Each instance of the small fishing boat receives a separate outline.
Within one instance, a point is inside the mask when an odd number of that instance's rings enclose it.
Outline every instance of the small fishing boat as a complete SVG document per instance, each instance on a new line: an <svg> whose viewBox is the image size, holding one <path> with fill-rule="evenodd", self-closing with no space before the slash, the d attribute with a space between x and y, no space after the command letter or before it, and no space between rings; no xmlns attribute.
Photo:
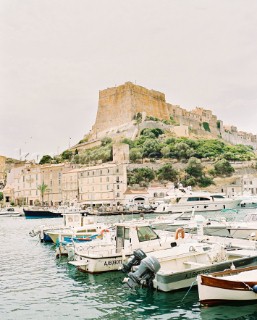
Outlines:
<svg viewBox="0 0 257 320"><path fill-rule="evenodd" d="M199 295L199 300L202 305L206 305L211 306L221 304L225 304L233 302L244 302L257 301L257 266L252 266L243 268L226 270L221 272L217 272L208 274L201 274L197 276L198 291Z"/></svg>
<svg viewBox="0 0 257 320"><path fill-rule="evenodd" d="M64 229L60 229L48 230L44 232L52 239L52 241L56 244L58 240L62 237L67 237L86 238L92 236L98 235L99 234L104 230L108 228L108 226L102 223L96 223L92 222L92 223L83 224L82 226L76 227L72 227Z"/></svg>
<svg viewBox="0 0 257 320"><path fill-rule="evenodd" d="M52 238L46 233L49 232L64 232L68 230L70 230L81 227L84 225L95 222L92 218L91 218L79 213L68 213L62 215L63 217L63 224L59 225L41 225L36 227L29 232L29 235L32 237L38 236L40 241L43 242L53 242ZM70 236L70 231L68 231Z"/></svg>
<svg viewBox="0 0 257 320"><path fill-rule="evenodd" d="M9 208L5 208L0 211L0 217L18 217L23 216L23 213L19 211L12 207L7 207Z"/></svg>

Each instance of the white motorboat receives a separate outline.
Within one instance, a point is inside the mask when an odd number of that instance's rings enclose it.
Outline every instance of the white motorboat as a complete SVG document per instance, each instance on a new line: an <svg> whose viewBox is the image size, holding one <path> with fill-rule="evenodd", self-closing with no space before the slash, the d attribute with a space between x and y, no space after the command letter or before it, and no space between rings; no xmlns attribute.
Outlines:
<svg viewBox="0 0 257 320"><path fill-rule="evenodd" d="M254 265L257 261L257 250L227 250L222 246L217 244L209 247L200 246L204 243L197 243L191 245L187 253L179 253L181 254L167 256L165 250L153 252L141 261L135 272L129 273L126 282L130 288L138 286L146 285L165 292L188 288L189 287L196 284L196 275L220 271L228 269L232 266L238 267ZM152 279L152 281L148 281L148 279Z"/></svg>
<svg viewBox="0 0 257 320"><path fill-rule="evenodd" d="M21 212L16 209L12 207L6 207L8 208L3 208L0 212L0 217L18 217L23 216L23 212Z"/></svg>
<svg viewBox="0 0 257 320"><path fill-rule="evenodd" d="M180 214L172 214L171 217L174 216L174 219L170 218L164 219L162 215L160 219L156 219L151 222L152 228L159 229L169 231L175 231L179 228L184 228L185 232L190 233L196 233L198 228L200 227L203 229L202 233L206 235L212 235L216 236L229 237L230 233L227 228L227 222L225 218L221 216L216 218L207 218L201 215L195 215L193 210L193 212L187 212Z"/></svg>
<svg viewBox="0 0 257 320"><path fill-rule="evenodd" d="M211 306L220 304L224 304L232 302L244 302L257 301L257 266L253 266L251 267L242 268L236 269L231 269L220 272L218 272L207 274L201 274L197 276L198 292L199 296L199 300L202 305L206 305Z"/></svg>
<svg viewBox="0 0 257 320"><path fill-rule="evenodd" d="M79 244L75 243L75 261L69 262L83 272L96 273L117 270L122 267L122 264L132 255L135 250L140 249L147 253L162 249L169 249L178 245L177 244L179 233L176 238L169 232L163 231L155 232L147 220L135 220L131 221L127 221L115 224L115 234L114 241L96 243L92 242L90 246L82 246Z"/></svg>
<svg viewBox="0 0 257 320"><path fill-rule="evenodd" d="M221 219L215 222L211 219L203 224L203 230L204 234L209 235L214 235L218 236L234 238L243 239L257 239L257 211L251 211L249 212L244 216L243 220L233 221L226 221L225 219ZM184 231L190 231L186 226Z"/></svg>
<svg viewBox="0 0 257 320"><path fill-rule="evenodd" d="M240 199L234 199L225 197L223 194L217 194L205 192L192 192L189 194L185 194L175 198L169 198L165 200L167 201L162 203L156 208L155 213L174 213L193 212L191 211L198 212L215 211L219 211L223 209L232 209L237 208L240 203Z"/></svg>
<svg viewBox="0 0 257 320"><path fill-rule="evenodd" d="M101 223L95 223L93 219L92 221L88 221L81 226L75 227L71 227L63 229L57 229L49 230L45 231L45 234L49 236L54 243L56 244L59 239L66 237L77 237L83 239L83 238L87 238L91 236L96 236L102 234L100 233L109 228L107 227L110 227L105 224Z"/></svg>
<svg viewBox="0 0 257 320"><path fill-rule="evenodd" d="M70 213L64 214L65 213L62 214L63 220L63 224L59 225L41 225L37 227L30 231L29 235L32 237L39 236L40 241L43 242L53 242L53 240L48 236L47 232L54 232L68 230L81 227L84 225L89 224L90 221L91 225L94 221L92 218L82 215L84 214L76 213Z"/></svg>

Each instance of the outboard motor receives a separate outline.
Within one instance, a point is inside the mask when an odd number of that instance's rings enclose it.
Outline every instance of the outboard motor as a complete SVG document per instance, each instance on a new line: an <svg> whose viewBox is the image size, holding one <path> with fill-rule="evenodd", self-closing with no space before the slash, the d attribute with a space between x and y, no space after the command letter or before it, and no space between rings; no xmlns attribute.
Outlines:
<svg viewBox="0 0 257 320"><path fill-rule="evenodd" d="M125 273L129 273L127 272L131 271L132 267L135 266L139 265L141 261L145 258L146 258L146 255L143 250L139 249L138 249L134 251L133 254L128 261L129 262L124 263L122 268L121 271Z"/></svg>
<svg viewBox="0 0 257 320"><path fill-rule="evenodd" d="M128 274L128 278L126 280L126 285L131 288L134 289L138 286L142 285L147 287L152 288L152 282L154 278L156 273L160 270L160 264L156 257L147 257L141 261L141 263L138 268L135 272L131 272Z"/></svg>

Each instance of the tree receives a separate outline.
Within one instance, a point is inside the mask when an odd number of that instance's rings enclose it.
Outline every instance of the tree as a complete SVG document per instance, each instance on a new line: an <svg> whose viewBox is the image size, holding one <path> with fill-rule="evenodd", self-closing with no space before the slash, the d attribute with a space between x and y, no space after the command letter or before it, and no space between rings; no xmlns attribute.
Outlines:
<svg viewBox="0 0 257 320"><path fill-rule="evenodd" d="M52 159L53 160L51 156L49 155L44 155L41 159L39 163L40 164L51 163Z"/></svg>
<svg viewBox="0 0 257 320"><path fill-rule="evenodd" d="M218 161L214 164L215 174L223 176L221 175L229 176L235 171L231 164L230 164L228 160L224 159L222 159Z"/></svg>
<svg viewBox="0 0 257 320"><path fill-rule="evenodd" d="M160 153L161 145L158 140L154 139L147 139L143 144L143 150L144 156L153 156L160 157L161 155Z"/></svg>
<svg viewBox="0 0 257 320"><path fill-rule="evenodd" d="M155 178L155 174L154 170L146 167L147 168L137 168L132 170L128 172L128 184L131 185L135 184L146 185Z"/></svg>
<svg viewBox="0 0 257 320"><path fill-rule="evenodd" d="M203 167L200 160L194 157L193 157L188 160L188 165L185 170L185 171L187 174L196 178L199 178L203 176Z"/></svg>
<svg viewBox="0 0 257 320"><path fill-rule="evenodd" d="M0 201L4 200L3 199L3 192L0 192Z"/></svg>
<svg viewBox="0 0 257 320"><path fill-rule="evenodd" d="M61 156L63 160L67 160L70 161L71 160L73 155L72 151L68 150L65 150L61 155Z"/></svg>
<svg viewBox="0 0 257 320"><path fill-rule="evenodd" d="M132 148L131 150L130 148L130 152L129 156L131 161L134 162L137 160L142 159L143 155L143 152L141 148Z"/></svg>
<svg viewBox="0 0 257 320"><path fill-rule="evenodd" d="M43 206L44 200L44 195L46 191L48 186L43 182L42 183L42 184L38 186L38 191L39 189L41 196L42 204Z"/></svg>
<svg viewBox="0 0 257 320"><path fill-rule="evenodd" d="M171 164L167 163L169 164L164 164L157 172L157 176L158 180L163 181L163 180L176 182L178 177L178 171L173 168Z"/></svg>
<svg viewBox="0 0 257 320"><path fill-rule="evenodd" d="M183 142L179 142L174 145L174 149L173 149L175 156L179 159L189 159L194 153L194 151L187 143Z"/></svg>

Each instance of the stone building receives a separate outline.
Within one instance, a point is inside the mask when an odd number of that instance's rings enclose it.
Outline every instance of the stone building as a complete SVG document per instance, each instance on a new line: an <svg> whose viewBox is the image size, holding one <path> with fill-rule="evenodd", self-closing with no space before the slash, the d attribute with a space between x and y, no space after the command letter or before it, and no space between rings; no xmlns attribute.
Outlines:
<svg viewBox="0 0 257 320"><path fill-rule="evenodd" d="M0 191L5 186L6 180L6 157L2 156L0 156Z"/></svg>
<svg viewBox="0 0 257 320"><path fill-rule="evenodd" d="M79 187L78 180L80 169L73 169L71 170L63 173L62 176L62 199L63 203L68 204L74 203L79 201Z"/></svg>
<svg viewBox="0 0 257 320"><path fill-rule="evenodd" d="M106 89L99 92L99 102L96 120L91 133L92 138L97 138L99 133L132 121L136 114L139 113L146 112L146 115L155 117L161 119L169 120L169 113L164 94L154 90L149 90L143 87L134 84L130 82L126 82L125 84L120 86Z"/></svg>
<svg viewBox="0 0 257 320"><path fill-rule="evenodd" d="M103 205L110 206L114 206L118 205L123 204L124 200L124 193L127 187L127 163L105 163L100 165L89 167L83 167L78 170L78 194L79 202L89 206Z"/></svg>
<svg viewBox="0 0 257 320"><path fill-rule="evenodd" d="M161 120L173 120L173 124L170 129L178 136L184 136L197 135L206 138L222 138L223 140L233 144L239 144L250 145L257 149L257 136L250 133L239 132L235 126L230 126L230 130L227 130L227 126L224 126L222 121L217 118L210 110L198 107L190 111L184 109L178 105L174 105L167 102L163 93L136 85L130 82L124 84L116 87L106 89L99 92L99 101L96 119L91 131L87 137L88 141L82 144L76 146L73 148L84 149L89 148L92 143L95 144L101 139L106 136L112 137L116 141L125 137L134 139L138 133L135 117L138 113L142 114L143 121L147 116L157 118ZM179 126L184 129L175 128Z"/></svg>
<svg viewBox="0 0 257 320"><path fill-rule="evenodd" d="M74 168L75 168L75 165L68 163L62 163L58 164L47 164L40 166L41 178L42 182L48 186L44 195L44 203L50 206L57 205L61 204L63 200L62 191L62 180L63 174L69 171Z"/></svg>

